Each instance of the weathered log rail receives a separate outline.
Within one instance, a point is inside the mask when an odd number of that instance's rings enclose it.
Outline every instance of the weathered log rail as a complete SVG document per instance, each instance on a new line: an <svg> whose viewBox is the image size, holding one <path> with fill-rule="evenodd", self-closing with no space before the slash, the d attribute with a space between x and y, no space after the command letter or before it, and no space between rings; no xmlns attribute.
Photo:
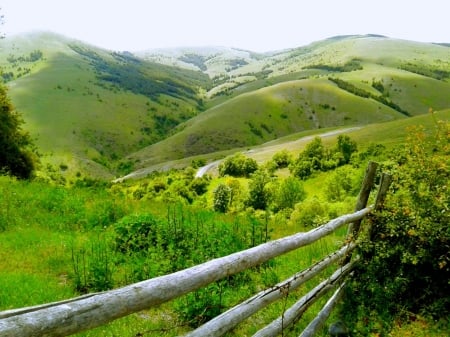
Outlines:
<svg viewBox="0 0 450 337"><path fill-rule="evenodd" d="M186 335L190 337L205 336L221 336L251 315L277 300L284 297L285 293L294 290L330 265L339 261L344 261L332 276L318 285L290 308L285 311L282 316L255 334L255 336L275 336L298 320L304 311L319 298L332 289L339 285L337 292L329 301L319 316L307 328L301 336L312 336L328 315L342 288L342 282L351 270L353 263L349 257L356 245L354 240L361 220L382 202L390 180L386 178L380 187L375 206L365 207L374 181L376 164L370 162L354 213L341 216L315 229L268 242L252 248L223 257L171 274L144 281L109 291L91 294L63 301L43 305L0 312L0 337L66 336L102 325L119 318L166 302L203 287L213 282L261 264L271 259L310 244L328 235L344 225L349 224L349 236L346 244L335 252L329 255L306 270L302 271L270 288L257 294Z"/></svg>

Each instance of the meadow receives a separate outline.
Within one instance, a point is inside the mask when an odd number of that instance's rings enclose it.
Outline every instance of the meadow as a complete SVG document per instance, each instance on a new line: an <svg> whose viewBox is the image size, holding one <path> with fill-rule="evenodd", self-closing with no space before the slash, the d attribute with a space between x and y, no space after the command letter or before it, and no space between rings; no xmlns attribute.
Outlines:
<svg viewBox="0 0 450 337"><path fill-rule="evenodd" d="M218 176L195 177L195 169L191 167L167 172L154 173L143 179L113 184L85 178L72 181L58 178L56 171L46 177L42 176L30 181L22 181L4 176L0 177L1 228L0 236L1 258L0 267L3 286L0 295L0 305L3 310L60 300L89 292L102 291L172 272L270 240L313 228L319 224L342 214L352 212L366 163L373 159L384 162L385 167L392 168L389 154L406 140L400 137L398 141L380 143L376 146L361 146L348 163L335 168L324 168L315 171L308 177L293 185L291 168L284 167L286 158L294 163L311 151L320 138L310 139L305 146L294 155L280 147L274 156L258 166L258 171L272 172L264 190L270 197L266 206L260 210L251 205L259 173L248 176L231 176L223 172ZM264 288L271 286L323 257L338 247L345 240L346 228L312 245L270 261L259 267L215 283L201 290L155 308L131 315L77 336L178 336ZM317 283L310 282L278 303L274 303L226 335L241 336L251 335L282 313L297 296ZM441 320L434 323L422 317L412 325L395 325L393 336L418 330L417 324L427 327L427 336L440 337L448 333L448 324ZM226 209L216 209L217 191L220 185L229 187L233 196ZM285 332L285 336L297 336L320 303L310 309L302 321L291 330ZM294 200L282 198L288 180L299 192ZM428 134L434 134L435 117L417 117L424 122ZM337 135L323 143L329 154L341 138ZM385 124L386 130L400 127L399 121ZM359 134L357 144L364 139L362 129ZM370 331L374 337L378 328L372 326ZM324 277L331 271L325 271L320 278ZM325 326L321 335L327 335ZM22 291L16 291L19 283Z"/></svg>
<svg viewBox="0 0 450 337"><path fill-rule="evenodd" d="M0 303L3 310L61 300L88 292L101 291L172 272L217 257L301 230L303 226L299 224L282 224L280 219L266 219L260 214L221 214L179 201L171 203L151 201L124 193L125 189L116 186L64 187L41 182L24 182L1 176L1 203L5 206L0 214L2 226L0 237L2 290L0 294ZM253 294L258 289L272 285L326 255L340 244L346 234L344 229L335 235L320 241L316 245L275 260L259 268L216 283L202 290L157 308L124 318L107 325L78 335L83 336L132 336L140 333L150 336L176 336ZM271 306L236 331L233 335L242 335L253 332L271 317L276 318L284 308L286 303Z"/></svg>

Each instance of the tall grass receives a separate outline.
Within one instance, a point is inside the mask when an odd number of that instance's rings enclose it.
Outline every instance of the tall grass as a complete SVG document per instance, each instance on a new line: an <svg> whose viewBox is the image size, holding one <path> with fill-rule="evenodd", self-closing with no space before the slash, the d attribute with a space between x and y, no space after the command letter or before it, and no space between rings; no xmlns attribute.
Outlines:
<svg viewBox="0 0 450 337"><path fill-rule="evenodd" d="M113 195L105 187L71 188L53 186L40 182L26 182L0 176L0 198L2 226L0 233L0 265L2 284L0 292L0 310L39 304L68 298L87 291L103 290L178 270L220 256L256 245L281 232L290 233L300 230L293 227L286 231L279 221L253 217L217 214L207 210L192 209L178 204L155 211L155 205L148 201L138 203L117 192ZM116 321L78 336L136 335L140 333L150 336L175 336L249 297L263 288L271 286L325 256L341 242L343 233L338 233L311 246L266 263L262 266L215 283L210 286L155 309L151 309ZM136 234L148 218L143 214L151 214L155 231L154 245L150 245L143 251L118 250L118 240L124 232L119 230L136 221L142 225L134 228L137 232L129 232L129 237L141 244ZM284 302L270 306L243 324L232 335L245 335L264 325L267 320L276 318L299 295L295 292L287 297Z"/></svg>

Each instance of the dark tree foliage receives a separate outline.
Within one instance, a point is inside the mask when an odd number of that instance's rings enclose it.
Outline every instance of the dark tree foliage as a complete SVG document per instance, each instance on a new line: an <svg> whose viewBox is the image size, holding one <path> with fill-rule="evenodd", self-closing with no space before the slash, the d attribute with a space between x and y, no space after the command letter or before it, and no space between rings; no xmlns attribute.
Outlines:
<svg viewBox="0 0 450 337"><path fill-rule="evenodd" d="M34 170L34 163L31 151L28 149L31 144L31 140L28 134L21 129L23 121L18 113L14 109L8 97L6 88L2 85L0 85L0 171L6 172L19 178L26 179L31 177Z"/></svg>
<svg viewBox="0 0 450 337"><path fill-rule="evenodd" d="M314 64L304 68L309 69L318 69L325 70L331 72L349 72L357 70L362 70L363 68L361 65L360 60L356 59L353 59L341 65L319 64Z"/></svg>
<svg viewBox="0 0 450 337"><path fill-rule="evenodd" d="M379 96L368 92L348 82L338 78L329 77L328 79L336 84L341 89L360 97L373 99L407 116L412 116L409 112L403 109L398 105L383 95ZM385 92L382 93L385 94Z"/></svg>
<svg viewBox="0 0 450 337"><path fill-rule="evenodd" d="M347 135L338 135L337 151L342 154L344 163L345 164L349 163L352 155L354 153L357 151L357 143L353 140Z"/></svg>
<svg viewBox="0 0 450 337"><path fill-rule="evenodd" d="M163 94L185 100L195 100L200 108L202 104L201 100L197 95L193 87L208 87L209 81L208 76L198 72L179 69L141 60L128 52L110 54L114 60L108 59L89 49L74 45L69 46L76 52L86 58L94 67L97 73L97 78L104 81L112 83L123 89L128 90L136 94L142 94L156 101L161 94Z"/></svg>
<svg viewBox="0 0 450 337"><path fill-rule="evenodd" d="M251 179L249 183L249 196L247 200L247 206L251 207L255 209L265 210L267 207L269 202L270 194L266 187L266 185L270 182L271 178L267 171L263 170L257 170L251 175Z"/></svg>

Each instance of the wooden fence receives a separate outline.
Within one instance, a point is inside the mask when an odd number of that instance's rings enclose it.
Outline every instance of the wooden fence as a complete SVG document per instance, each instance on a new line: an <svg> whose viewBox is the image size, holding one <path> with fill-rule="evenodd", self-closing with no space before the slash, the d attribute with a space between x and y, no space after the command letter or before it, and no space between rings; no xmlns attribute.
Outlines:
<svg viewBox="0 0 450 337"><path fill-rule="evenodd" d="M374 181L377 164L372 162L368 166L355 209L354 213L341 216L323 225L308 232L303 232L265 243L255 247L223 257L171 274L151 279L109 291L90 294L63 301L36 306L0 312L0 337L57 336L66 336L102 325L119 318L161 304L203 287L213 282L261 264L271 259L315 242L343 226L349 224L348 238L343 246L317 263L268 289L264 290L185 335L190 337L209 336L221 336L250 316L278 299L284 298L286 293L295 289L332 264L339 264L335 272L328 278L302 297L280 317L259 331L254 336L275 336L296 322L309 306L332 289L338 288L317 316L302 333L300 337L313 336L325 321L333 307L341 295L346 276L351 272L354 262L351 258L351 253L356 245L355 241L362 219L382 204L390 182L389 175L383 175L374 206L366 206Z"/></svg>

